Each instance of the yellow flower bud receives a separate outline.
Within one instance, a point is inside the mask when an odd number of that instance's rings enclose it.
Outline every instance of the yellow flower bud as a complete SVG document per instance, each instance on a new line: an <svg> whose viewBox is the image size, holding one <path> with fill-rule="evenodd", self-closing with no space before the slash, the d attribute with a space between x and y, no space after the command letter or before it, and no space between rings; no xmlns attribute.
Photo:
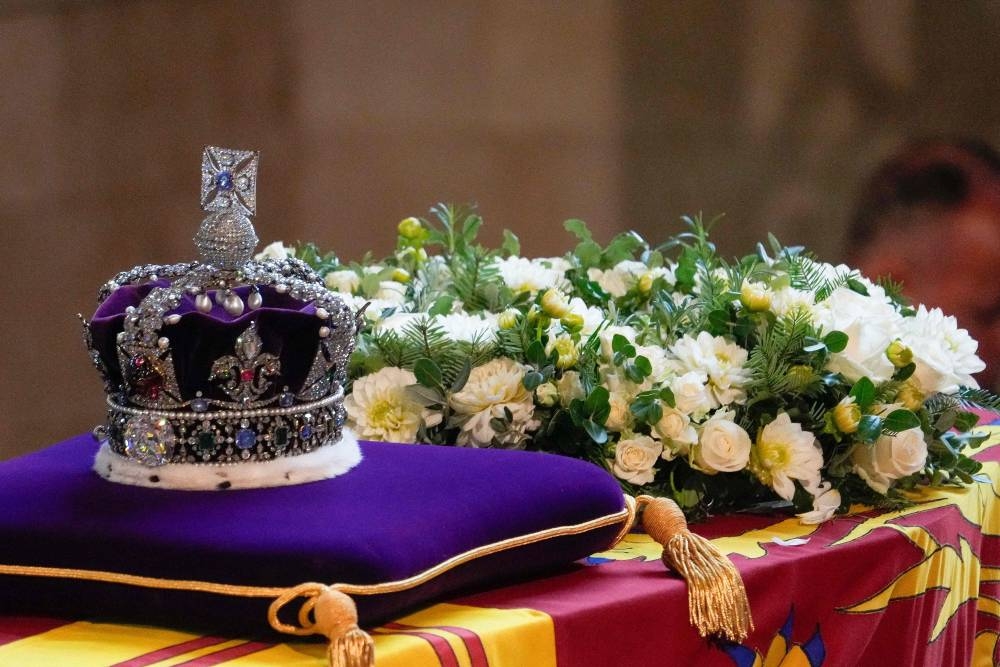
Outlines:
<svg viewBox="0 0 1000 667"><path fill-rule="evenodd" d="M890 362L897 368L901 368L910 364L913 360L913 354L911 349L897 339L890 343L886 350L886 355Z"/></svg>
<svg viewBox="0 0 1000 667"><path fill-rule="evenodd" d="M638 288L641 294L647 294L651 291L654 278L651 272L646 272L638 279Z"/></svg>
<svg viewBox="0 0 1000 667"><path fill-rule="evenodd" d="M538 386L535 391L535 399L538 404L543 407L552 407L559 401L559 394L557 386L552 382L547 382Z"/></svg>
<svg viewBox="0 0 1000 667"><path fill-rule="evenodd" d="M426 231L419 220L414 217L407 217L398 224L398 232L400 236L411 241L421 239L426 236Z"/></svg>
<svg viewBox="0 0 1000 667"><path fill-rule="evenodd" d="M564 329L572 333L579 332L582 328L584 323L584 319L582 315L575 313L569 312L560 319L561 323Z"/></svg>
<svg viewBox="0 0 1000 667"><path fill-rule="evenodd" d="M855 402L854 397L847 397L840 402L833 410L833 420L835 425L842 433L849 434L857 432L862 414L860 407Z"/></svg>
<svg viewBox="0 0 1000 667"><path fill-rule="evenodd" d="M411 280L411 276L409 272L404 269L400 268L395 268L392 274L392 280L402 283L406 283Z"/></svg>
<svg viewBox="0 0 1000 667"><path fill-rule="evenodd" d="M896 399L899 402L908 410L915 411L921 408L926 397L923 393L912 380L908 380L903 384L898 393Z"/></svg>
<svg viewBox="0 0 1000 667"><path fill-rule="evenodd" d="M556 363L557 368L563 370L571 367L575 365L579 357L576 345L570 337L566 336L560 336L551 344L551 348L557 352L558 357Z"/></svg>
<svg viewBox="0 0 1000 667"><path fill-rule="evenodd" d="M501 329L508 330L516 327L520 316L520 312L513 308L508 308L499 314L498 319L498 325Z"/></svg>
<svg viewBox="0 0 1000 667"><path fill-rule="evenodd" d="M772 300L770 288L760 282L744 281L741 288L740 297L741 304L751 312L759 312L769 310Z"/></svg>
<svg viewBox="0 0 1000 667"><path fill-rule="evenodd" d="M561 318L570 313L569 304L563 294L558 290L554 288L549 288L543 295L540 302L543 311L552 318Z"/></svg>

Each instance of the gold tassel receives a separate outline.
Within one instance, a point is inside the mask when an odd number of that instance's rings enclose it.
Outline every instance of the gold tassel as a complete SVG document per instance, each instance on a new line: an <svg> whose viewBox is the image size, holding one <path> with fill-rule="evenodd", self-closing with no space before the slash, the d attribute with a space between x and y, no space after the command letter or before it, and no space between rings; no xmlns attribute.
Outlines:
<svg viewBox="0 0 1000 667"><path fill-rule="evenodd" d="M664 547L662 558L665 565L678 573L688 582L689 618L702 637L712 636L739 643L745 639L754 627L745 588L740 575L734 564L707 539L689 531L685 517L675 502L669 499L641 496L636 500L645 506L642 521L646 533Z"/></svg>
<svg viewBox="0 0 1000 667"><path fill-rule="evenodd" d="M374 640L359 627L356 605L350 597L337 589L322 584L307 583L288 590L271 603L268 616L272 627L282 632L298 635L321 634L329 639L327 654L329 667L374 667ZM308 596L298 612L299 627L287 625L279 620L278 613L282 606L301 595Z"/></svg>

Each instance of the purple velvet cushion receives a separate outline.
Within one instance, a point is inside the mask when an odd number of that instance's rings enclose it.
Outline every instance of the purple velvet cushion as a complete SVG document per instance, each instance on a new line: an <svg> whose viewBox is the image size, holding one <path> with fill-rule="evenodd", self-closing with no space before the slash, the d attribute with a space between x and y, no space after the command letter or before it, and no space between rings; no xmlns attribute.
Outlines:
<svg viewBox="0 0 1000 667"><path fill-rule="evenodd" d="M88 434L23 457L0 463L0 563L108 571L172 579L187 579L253 586L291 586L306 582L370 584L403 579L476 547L553 527L577 524L619 512L625 505L618 484L600 468L571 458L535 453L362 442L364 462L343 477L296 486L242 491L184 492L124 486L102 480L89 469L97 444ZM0 579L0 611L94 617L100 615L125 620L254 634L267 631L266 610L270 600L148 589L114 584L3 575ZM538 573L607 547L622 526L617 524L489 555L457 568L417 588L389 595L356 597L363 626L379 623L421 604L456 591Z"/></svg>

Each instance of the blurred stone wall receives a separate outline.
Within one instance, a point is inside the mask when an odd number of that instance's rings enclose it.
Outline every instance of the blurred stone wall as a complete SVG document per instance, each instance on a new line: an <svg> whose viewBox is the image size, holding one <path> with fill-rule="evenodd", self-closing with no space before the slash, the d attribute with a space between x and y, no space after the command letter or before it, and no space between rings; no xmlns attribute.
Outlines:
<svg viewBox="0 0 1000 667"><path fill-rule="evenodd" d="M86 360L74 313L92 313L96 286L119 270L140 263L193 258L191 238L201 218L197 197L200 150L205 143L262 150L257 227L262 240L312 240L349 258L390 250L396 222L439 201L478 202L492 240L507 226L520 235L525 253L550 254L565 249L564 218L584 217L602 239L631 226L656 239L676 229L679 214L728 212L721 243L727 252L742 252L768 229L835 258L842 245L841 230L859 180L900 138L912 132L967 132L998 140L1000 16L997 3L844 2L634 2L588 1L363 2L0 0L0 295L0 458L28 451L92 426L102 418L100 383Z"/></svg>

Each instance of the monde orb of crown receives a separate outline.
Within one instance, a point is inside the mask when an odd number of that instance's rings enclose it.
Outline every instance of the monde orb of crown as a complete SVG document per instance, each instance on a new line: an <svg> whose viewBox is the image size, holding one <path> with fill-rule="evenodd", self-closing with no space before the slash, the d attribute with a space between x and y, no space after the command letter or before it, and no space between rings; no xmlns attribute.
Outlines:
<svg viewBox="0 0 1000 667"><path fill-rule="evenodd" d="M131 478L160 479L181 469L197 476L201 466L264 465L274 461L294 462L297 472L320 451L340 443L346 418L343 402L347 366L358 328L358 317L338 296L326 289L320 276L296 258L253 260L257 239L252 220L255 213L258 154L252 151L207 147L201 159L201 207L207 214L194 238L201 260L168 265L141 265L118 274L99 289L97 310L89 321L84 320L84 334L92 361L104 380L108 410L106 423L96 431L108 453L95 468L110 479L132 483Z"/></svg>

